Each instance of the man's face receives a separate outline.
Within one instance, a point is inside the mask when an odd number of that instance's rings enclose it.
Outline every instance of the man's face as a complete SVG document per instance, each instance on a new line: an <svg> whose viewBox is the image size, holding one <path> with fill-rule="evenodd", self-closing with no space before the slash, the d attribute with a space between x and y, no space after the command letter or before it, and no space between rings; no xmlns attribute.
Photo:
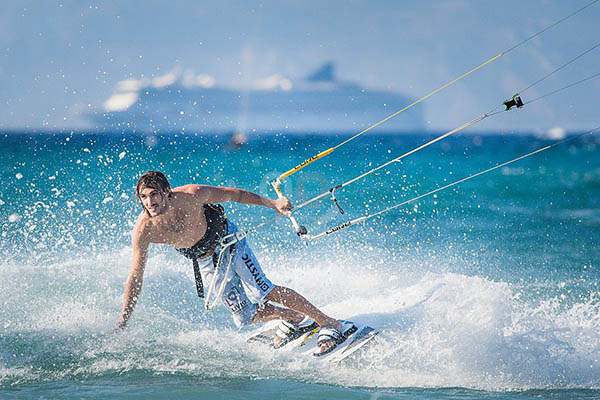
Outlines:
<svg viewBox="0 0 600 400"><path fill-rule="evenodd" d="M166 197L160 190L153 188L143 188L140 193L140 198L144 207L152 217L159 215L166 210Z"/></svg>

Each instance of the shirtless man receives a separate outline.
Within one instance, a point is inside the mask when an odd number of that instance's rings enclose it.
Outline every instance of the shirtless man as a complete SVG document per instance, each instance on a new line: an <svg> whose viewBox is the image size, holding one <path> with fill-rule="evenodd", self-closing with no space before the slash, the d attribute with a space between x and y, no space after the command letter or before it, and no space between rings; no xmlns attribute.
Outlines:
<svg viewBox="0 0 600 400"><path fill-rule="evenodd" d="M272 284L262 270L244 238L225 250L224 260L231 258L231 273L224 277L224 267L219 270L219 276L215 276L215 268L221 248L220 238L237 231L235 225L224 216L223 209L218 203L232 201L244 204L257 205L271 208L280 214L289 215L292 205L287 198L272 200L241 189L190 184L172 189L164 175L156 171L149 171L138 179L136 193L144 209L138 218L132 232L133 263L124 291L124 303L118 327L125 328L140 295L150 243L170 244L187 257L193 259L199 297L203 297L203 281L211 286L213 278L218 280L213 286L217 289L226 280L221 299L231 312L235 323L238 327L249 324L281 319L274 342L274 347L279 348L320 324L318 347L314 355L318 356L329 353L352 332L353 324L343 323L324 314L294 290ZM285 307L273 306L270 302L277 303Z"/></svg>

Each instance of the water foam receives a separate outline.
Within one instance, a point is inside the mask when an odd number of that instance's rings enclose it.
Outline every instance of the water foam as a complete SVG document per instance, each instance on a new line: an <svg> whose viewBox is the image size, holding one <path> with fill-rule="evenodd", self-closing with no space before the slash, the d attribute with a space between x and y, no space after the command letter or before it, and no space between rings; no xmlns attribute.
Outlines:
<svg viewBox="0 0 600 400"><path fill-rule="evenodd" d="M339 258L321 250L302 257L283 252L258 252L271 281L294 288L333 317L350 319L379 328L380 339L357 358L336 367L283 352L279 353L245 343L249 330L237 331L223 307L205 315L194 293L193 275L188 262L169 251L155 252L148 262L142 296L128 330L123 334L112 334L121 308L123 285L130 267L130 249L126 248L109 254L46 265L3 265L0 272L4 288L0 294L3 350L0 365L0 382L8 384L73 377L90 377L141 371L157 374L180 374L211 378L231 378L240 377L289 379L349 386L382 387L463 387L492 390L536 388L600 387L600 303L596 292L587 293L584 298L575 298L564 289L568 302L556 295L525 300L519 294L528 287L449 271L422 272L410 262L398 263L383 250L374 250L378 257L337 253Z"/></svg>

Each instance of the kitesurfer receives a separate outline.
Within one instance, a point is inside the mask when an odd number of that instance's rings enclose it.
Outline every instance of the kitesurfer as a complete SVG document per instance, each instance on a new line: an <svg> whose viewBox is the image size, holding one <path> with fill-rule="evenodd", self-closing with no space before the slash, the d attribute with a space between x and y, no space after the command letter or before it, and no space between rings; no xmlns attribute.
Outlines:
<svg viewBox="0 0 600 400"><path fill-rule="evenodd" d="M222 246L220 239L237 231L235 224L225 217L223 209L218 203L233 201L240 203L268 207L283 215L290 215L292 205L286 197L272 200L242 189L189 184L171 189L169 182L161 172L149 171L139 178L136 188L136 194L145 210L139 215L132 232L133 263L124 291L124 302L118 327L125 328L140 295L150 242L172 245L185 256L194 260L198 294L203 297L203 282L212 283L212 279L227 280L221 296L222 303L231 311L236 326L281 319L274 342L274 347L279 348L302 334L319 326L318 348L314 354L318 356L330 352L348 336L355 328L352 323L341 322L324 314L301 295L291 289L273 284L265 275L257 259L244 239L225 249L231 257L231 273L226 276L215 276L215 265ZM285 307L276 306L270 303L277 303Z"/></svg>

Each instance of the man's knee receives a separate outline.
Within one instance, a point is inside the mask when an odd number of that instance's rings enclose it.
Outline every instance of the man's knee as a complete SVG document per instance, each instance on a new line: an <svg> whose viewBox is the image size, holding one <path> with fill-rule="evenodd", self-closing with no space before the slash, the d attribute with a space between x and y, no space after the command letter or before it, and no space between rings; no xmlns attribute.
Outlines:
<svg viewBox="0 0 600 400"><path fill-rule="evenodd" d="M275 301L275 302L290 295L294 295L298 294L292 289L286 287L275 285L271 291L265 298L267 300Z"/></svg>
<svg viewBox="0 0 600 400"><path fill-rule="evenodd" d="M271 291L265 296L265 300L278 302L277 301L277 299L281 298L280 297L282 287L280 286L275 285Z"/></svg>

